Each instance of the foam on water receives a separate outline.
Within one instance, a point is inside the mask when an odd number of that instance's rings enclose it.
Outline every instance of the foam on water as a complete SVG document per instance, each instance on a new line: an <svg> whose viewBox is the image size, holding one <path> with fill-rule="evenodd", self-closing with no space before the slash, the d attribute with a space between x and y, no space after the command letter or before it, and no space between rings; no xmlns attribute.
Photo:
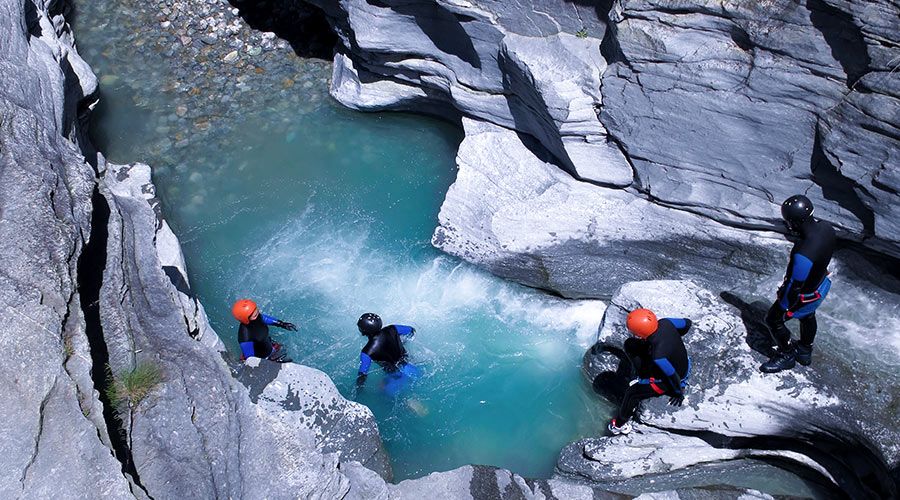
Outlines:
<svg viewBox="0 0 900 500"><path fill-rule="evenodd" d="M302 329L298 335L280 335L296 361L322 369L331 375L342 392L369 405L378 417L384 439L393 456L398 479L433 471L475 462L501 465L531 476L548 476L559 450L572 439L601 430L609 407L593 396L580 374L580 359L606 308L601 301L566 301L496 279L464 263L427 248L420 249L416 260L405 251L379 246L360 219L340 222L311 208L282 227L252 255L240 281L242 288L228 293L276 298L262 308L296 321ZM360 394L354 388L359 350L364 343L355 328L356 317L367 311L379 312L387 322L411 324L417 328L417 335L408 345L411 361L423 368L424 377L396 399L380 391L381 374L376 370Z"/></svg>

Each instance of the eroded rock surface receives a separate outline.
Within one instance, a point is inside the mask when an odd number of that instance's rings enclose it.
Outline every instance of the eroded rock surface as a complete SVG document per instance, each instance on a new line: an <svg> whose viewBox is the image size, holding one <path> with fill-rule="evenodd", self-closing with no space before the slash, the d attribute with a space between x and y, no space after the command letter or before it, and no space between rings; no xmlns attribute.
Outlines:
<svg viewBox="0 0 900 500"><path fill-rule="evenodd" d="M26 2L4 0L0 2L0 167L4 180L0 188L0 254L3 260L0 276L0 313L4 326L0 335L0 344L5 354L0 373L5 388L0 413L0 453L3 465L0 475L0 498L53 497L62 491L73 497L130 497L130 487L103 436L108 436L91 380L91 362L83 315L79 293L78 258L90 230L93 171L82 159L76 142L78 109L96 88L96 81L71 46L71 36L61 14L47 5L54 2Z"/></svg>
<svg viewBox="0 0 900 500"><path fill-rule="evenodd" d="M658 1L574 2L539 0L511 5L499 2L311 0L325 12L341 41L335 56L332 95L349 107L365 110L402 109L491 123L523 137L529 151L482 160L484 172L519 176L515 181L497 178L496 182L527 182L536 158L565 170L611 203L635 199L658 208L656 241L677 238L684 211L702 215L693 224L699 235L682 242L689 247L703 246L709 232L721 232L722 224L765 236L767 230L779 230L779 202L800 191L812 197L820 215L836 222L842 236L894 256L900 256L897 224L900 118L897 78L892 76L900 40L900 7L896 2L780 1L757 3L694 1L677 3ZM499 271L491 256L506 251L500 246L478 254L466 248L491 244L479 238L503 206L481 197L478 217L455 217L462 213L449 206L434 241L440 248L527 284L577 296L595 293L589 284L574 293L544 277L540 259L520 259L518 275ZM570 243L559 241L546 244L540 253L564 260L575 260ZM646 270L666 267L669 255L682 253L679 247L665 255L650 255ZM456 244L444 246L441 231L452 230ZM584 262L597 261L597 254L583 248ZM716 278L695 267L689 277ZM580 231L598 230L582 219ZM553 229L536 229L549 241ZM479 135L481 127L465 126ZM743 246L742 236L730 241Z"/></svg>
<svg viewBox="0 0 900 500"><path fill-rule="evenodd" d="M629 477L674 471L697 465L750 457L780 457L816 472L852 496L889 497L897 492L890 472L900 460L900 435L890 423L896 418L895 409L889 407L889 395L849 385L835 369L848 370L837 353L815 352L812 365L774 374L762 374L757 368L767 357L754 349L763 350L765 332L745 326L740 312L709 291L687 281L630 282L622 287L611 301L600 329L598 345L584 356L585 375L604 389L600 373L618 370L619 357L601 346L620 347L628 334L624 327L627 312L639 307L649 307L661 317L689 317L695 322L685 341L693 364L687 400L682 408L667 407L666 398L655 398L644 403L634 434L624 437L586 439L571 445L563 452L557 469L563 473L607 482Z"/></svg>

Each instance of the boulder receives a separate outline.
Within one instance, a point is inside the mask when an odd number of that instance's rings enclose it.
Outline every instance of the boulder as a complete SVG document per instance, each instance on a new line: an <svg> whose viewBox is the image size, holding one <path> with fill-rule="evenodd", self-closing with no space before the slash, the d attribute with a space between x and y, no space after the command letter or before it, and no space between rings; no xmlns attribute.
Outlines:
<svg viewBox="0 0 900 500"><path fill-rule="evenodd" d="M669 275L692 276L715 282L732 282L739 278L759 281L761 277L781 272L769 256L774 249L785 248L787 244L773 233L754 233L711 222L698 215L667 209L621 190L603 190L594 185L578 181L556 167L532 154L520 135L508 129L485 122L464 119L465 136L456 158L459 169L456 180L447 193L432 242L436 247L484 267L497 275L532 286L555 291L567 297L594 297L611 295L619 284L635 279L651 279Z"/></svg>
<svg viewBox="0 0 900 500"><path fill-rule="evenodd" d="M834 370L850 370L835 353L815 351L812 365L774 374L762 374L757 368L772 351L766 332L731 303L745 305L739 298L724 293L724 299L690 281L649 281L624 284L611 301L600 328L598 342L584 357L584 374L604 392L615 393L615 389L603 387L605 383L623 383L605 374L619 369L621 351L616 350L628 336L624 326L627 312L642 306L655 311L659 317L688 317L695 323L684 339L693 364L685 406L676 409L666 405L666 397L644 401L632 436L586 439L572 445L563 452L557 469L563 474L579 476L602 482L657 473L665 473L699 465L750 457L778 457L819 476L819 482L847 492L852 496L889 497L898 493L891 470L895 470L900 459L900 434L891 423L897 417L895 409L886 404L885 395L851 386Z"/></svg>

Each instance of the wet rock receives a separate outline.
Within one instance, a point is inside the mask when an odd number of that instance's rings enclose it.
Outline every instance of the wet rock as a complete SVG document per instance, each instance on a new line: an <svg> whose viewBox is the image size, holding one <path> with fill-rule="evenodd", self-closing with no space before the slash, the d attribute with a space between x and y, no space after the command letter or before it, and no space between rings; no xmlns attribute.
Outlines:
<svg viewBox="0 0 900 500"><path fill-rule="evenodd" d="M223 57L222 61L227 64L232 64L238 61L239 57L239 52L235 50L228 53L228 54Z"/></svg>
<svg viewBox="0 0 900 500"><path fill-rule="evenodd" d="M684 407L667 407L665 396L644 402L634 436L582 440L566 448L557 467L562 473L607 482L648 474L669 472L701 464L750 457L780 457L816 473L822 482L856 497L891 497L897 492L890 470L900 462L900 434L890 423L897 417L894 410L885 410L885 401L879 393L861 393L833 373L832 367L841 365L840 354L816 351L812 365L774 374L763 374L757 369L771 351L771 338L753 322L746 326L742 311L690 281L650 281L624 284L610 302L600 328L598 345L585 353L584 372L599 390L614 395L615 389L605 385L625 383L602 374L618 370L621 359L614 348L620 348L628 335L624 326L627 313L638 307L648 307L662 317L689 317L695 325L684 339L693 365ZM736 297L724 295L732 303L741 303Z"/></svg>

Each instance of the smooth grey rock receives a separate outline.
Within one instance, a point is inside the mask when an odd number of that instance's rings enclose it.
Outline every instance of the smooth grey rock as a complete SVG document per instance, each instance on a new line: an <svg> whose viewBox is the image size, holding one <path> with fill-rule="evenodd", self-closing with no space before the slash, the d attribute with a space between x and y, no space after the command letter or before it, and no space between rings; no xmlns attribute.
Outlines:
<svg viewBox="0 0 900 500"><path fill-rule="evenodd" d="M778 206L782 200L801 191L812 197L822 217L835 221L842 236L888 254L900 257L900 231L897 225L900 110L895 72L900 10L894 1L856 2L825 0L747 4L696 0L677 3L649 0L585 3L550 0L510 3L484 0L464 3L435 0L368 2L361 0L313 0L326 14L341 43L335 58L332 94L347 107L366 110L401 109L441 115L455 120L458 115L495 124L538 139L532 153L569 171L580 179L613 188L628 187L628 193L667 208L659 214L681 210L748 231L780 230Z"/></svg>
<svg viewBox="0 0 900 500"><path fill-rule="evenodd" d="M0 475L0 497L75 498L133 498L128 483L103 436L107 435L91 380L92 361L86 350L85 326L78 289L78 257L90 232L90 196L95 186L93 171L78 152L79 118L77 110L90 103L83 98L93 93L97 82L71 44L71 37L63 18L48 14L50 1L26 2L4 0L0 2L0 166L4 181L0 187L0 255L4 256L0 279L0 318L4 323L0 344L6 354L0 373L6 389L0 411L0 454L3 466Z"/></svg>
<svg viewBox="0 0 900 500"><path fill-rule="evenodd" d="M773 248L784 247L785 243L774 235L759 235L712 223L697 215L669 210L620 190L607 190L577 180L554 166L535 157L515 132L495 125L463 119L466 137L461 144L457 158L459 169L456 180L447 193L432 242L438 248L485 267L495 274L532 286L556 291L567 297L611 296L618 284L637 278L649 279L672 275L701 277L708 280L731 281L737 273L756 277L777 272L769 255Z"/></svg>
<svg viewBox="0 0 900 500"><path fill-rule="evenodd" d="M695 325L684 339L693 363L685 405L677 409L667 405L665 397L648 400L641 406L640 419L647 427L638 426L635 436L593 439L572 445L563 454L558 467L563 472L603 481L676 470L703 463L753 456L780 456L809 468L854 495L889 495L896 492L888 470L896 467L900 457L900 433L890 424L896 417L894 409L887 409L880 394L858 391L835 373L853 369L842 364L839 354L819 353L810 367L763 375L757 368L767 357L753 350L772 343L754 323L749 330L739 310L691 281L650 281L624 284L609 303L599 333L599 343L620 347L628 335L624 326L627 312L639 307L651 308L660 317L689 317ZM617 369L618 357L592 348L584 357L585 375L593 382L601 372ZM617 463L615 456L632 458ZM655 450L666 439L672 443Z"/></svg>
<svg viewBox="0 0 900 500"><path fill-rule="evenodd" d="M328 376L319 370L293 363L281 364L253 357L249 359L238 371L238 378L249 390L251 400L262 410L268 412L287 427L309 434L317 449L324 453L335 453L341 462L357 462L374 471L387 481L391 481L392 473L390 463L382 443L372 411L363 405L344 399Z"/></svg>
<svg viewBox="0 0 900 500"><path fill-rule="evenodd" d="M685 206L714 219L747 226L768 224L778 215L773 206L792 194L803 192L812 198L821 216L836 222L843 235L895 256L900 255L896 217L897 192L876 181L883 171L900 167L896 151L900 142L900 101L896 80L886 76L896 63L884 48L900 43L900 6L893 1L859 2L812 0L807 2L725 3L701 0L680 3L676 9L667 1L633 0L616 2L610 13L612 62L603 77L603 107L600 118L632 160L641 189L666 204Z"/></svg>

